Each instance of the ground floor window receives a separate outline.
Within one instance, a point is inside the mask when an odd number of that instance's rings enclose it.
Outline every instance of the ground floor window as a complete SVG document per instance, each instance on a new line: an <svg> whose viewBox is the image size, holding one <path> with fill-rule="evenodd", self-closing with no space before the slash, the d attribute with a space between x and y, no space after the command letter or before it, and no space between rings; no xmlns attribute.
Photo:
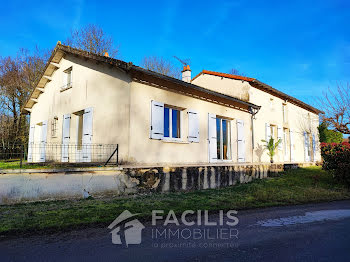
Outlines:
<svg viewBox="0 0 350 262"><path fill-rule="evenodd" d="M277 133L276 129L277 131L277 126L273 125L270 125L270 130L271 138L273 138L275 143L276 141L277 143Z"/></svg>
<svg viewBox="0 0 350 262"><path fill-rule="evenodd" d="M230 126L231 124L230 120L225 119L217 117L216 119L217 139L217 159L220 160L230 160L231 158L231 130Z"/></svg>
<svg viewBox="0 0 350 262"><path fill-rule="evenodd" d="M164 137L169 138L180 138L181 136L181 110L165 106L164 107Z"/></svg>
<svg viewBox="0 0 350 262"><path fill-rule="evenodd" d="M308 151L309 159L310 161L314 161L313 156L313 138L311 134L308 134L308 140L309 138L308 147Z"/></svg>
<svg viewBox="0 0 350 262"><path fill-rule="evenodd" d="M51 122L51 137L57 137L57 127L58 117L54 117Z"/></svg>
<svg viewBox="0 0 350 262"><path fill-rule="evenodd" d="M82 149L83 139L83 121L84 111L80 111L74 114L78 115L77 116L77 150L81 150Z"/></svg>

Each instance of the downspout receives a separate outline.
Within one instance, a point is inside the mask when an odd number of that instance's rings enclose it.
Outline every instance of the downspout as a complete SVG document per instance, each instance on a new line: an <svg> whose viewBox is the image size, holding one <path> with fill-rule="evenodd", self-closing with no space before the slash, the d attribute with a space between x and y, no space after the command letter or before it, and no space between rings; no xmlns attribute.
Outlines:
<svg viewBox="0 0 350 262"><path fill-rule="evenodd" d="M252 129L251 136L252 141L251 154L251 161L253 164L254 160L254 151L255 145L254 147L255 142L254 135L254 123L255 115L259 112L260 108L260 107L255 109L251 107L249 107L249 112L251 115L251 131Z"/></svg>

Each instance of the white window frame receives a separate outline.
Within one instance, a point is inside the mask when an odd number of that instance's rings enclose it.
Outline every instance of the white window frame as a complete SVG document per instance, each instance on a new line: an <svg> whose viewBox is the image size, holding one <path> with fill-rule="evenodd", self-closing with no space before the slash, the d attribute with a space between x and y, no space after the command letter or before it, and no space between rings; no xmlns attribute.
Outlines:
<svg viewBox="0 0 350 262"><path fill-rule="evenodd" d="M164 133L163 140L168 141L182 141L182 117L183 109L177 108L177 107L165 104L164 107L164 112L166 107L167 108L169 109L169 137L165 137L165 131ZM179 138L173 138L172 135L172 110L176 110L179 111L180 117ZM165 120L163 115L164 130L165 128Z"/></svg>
<svg viewBox="0 0 350 262"><path fill-rule="evenodd" d="M232 135L231 131L232 121L231 119L223 118L225 117L216 116L217 119L220 119L220 157L222 158L217 158L217 161L226 162L231 162L233 161L232 152ZM228 131L230 136L230 140L228 144L228 145L230 152L230 159L223 159L223 139L223 135L222 120L226 120L229 124L229 128L230 130ZM215 127L216 129L216 126Z"/></svg>
<svg viewBox="0 0 350 262"><path fill-rule="evenodd" d="M66 90L72 88L73 76L72 74L73 68L71 65L70 67L63 71L64 82L62 87L61 88L61 92ZM70 76L70 80L68 83L68 73Z"/></svg>

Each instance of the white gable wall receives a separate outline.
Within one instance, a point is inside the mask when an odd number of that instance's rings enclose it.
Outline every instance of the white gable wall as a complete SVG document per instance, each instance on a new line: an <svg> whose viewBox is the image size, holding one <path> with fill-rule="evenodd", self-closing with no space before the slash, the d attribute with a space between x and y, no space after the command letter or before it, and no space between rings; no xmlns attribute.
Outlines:
<svg viewBox="0 0 350 262"><path fill-rule="evenodd" d="M129 111L129 85L130 79L126 74L103 64L97 64L94 62L84 60L74 56L69 55L61 59L59 64L60 68L53 73L52 77L52 81L45 86L45 92L40 95L37 103L33 106L31 114L31 125L34 125L47 119L48 123L47 143L62 143L63 115L71 113L70 132L70 143L77 143L77 117L74 113L91 107L93 108L92 143L119 144L121 159L126 159L128 155L128 135L129 123L128 119ZM63 84L63 71L72 66L72 88L66 90L62 92L60 91ZM56 137L51 137L51 122L56 115L58 118L57 129L57 133Z"/></svg>

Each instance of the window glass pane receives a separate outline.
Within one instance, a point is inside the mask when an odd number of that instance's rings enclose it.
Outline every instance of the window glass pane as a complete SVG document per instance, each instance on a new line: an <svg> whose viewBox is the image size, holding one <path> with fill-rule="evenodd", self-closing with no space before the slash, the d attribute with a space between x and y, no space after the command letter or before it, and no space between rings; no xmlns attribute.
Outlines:
<svg viewBox="0 0 350 262"><path fill-rule="evenodd" d="M170 109L166 107L164 107L164 137L169 137L169 111Z"/></svg>
<svg viewBox="0 0 350 262"><path fill-rule="evenodd" d="M172 137L175 138L180 138L180 111L175 109L172 109Z"/></svg>
<svg viewBox="0 0 350 262"><path fill-rule="evenodd" d="M221 120L220 118L216 118L216 122L217 134L217 159L222 159L221 154L221 146L220 148L221 142L220 144L221 138L221 129L220 124L221 126Z"/></svg>

